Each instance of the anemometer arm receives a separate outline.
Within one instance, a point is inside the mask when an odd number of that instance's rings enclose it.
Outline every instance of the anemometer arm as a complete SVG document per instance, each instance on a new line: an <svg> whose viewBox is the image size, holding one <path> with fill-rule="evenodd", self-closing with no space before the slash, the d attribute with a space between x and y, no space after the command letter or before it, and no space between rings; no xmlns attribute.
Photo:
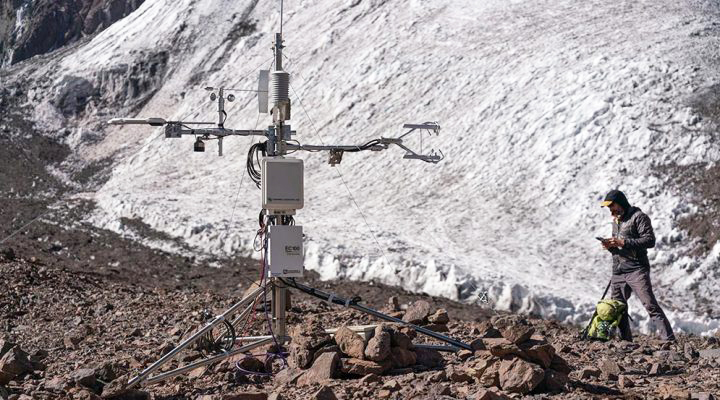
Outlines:
<svg viewBox="0 0 720 400"><path fill-rule="evenodd" d="M408 159L415 159L430 163L437 163L444 158L444 154L440 151L430 150L429 154L422 154L422 146L419 152L413 150L403 143L403 139L415 131L429 131L428 134L432 135L432 133L439 134L440 126L434 122L428 122L421 124L406 124L402 127L409 130L400 136L395 138L387 138L383 137L372 140L362 145L307 145L287 143L286 148L290 151L308 151L312 152L325 151L330 151L329 164L334 165L341 163L343 152L357 152L366 150L375 151L380 151L388 149L391 145L395 145L407 151L403 158Z"/></svg>

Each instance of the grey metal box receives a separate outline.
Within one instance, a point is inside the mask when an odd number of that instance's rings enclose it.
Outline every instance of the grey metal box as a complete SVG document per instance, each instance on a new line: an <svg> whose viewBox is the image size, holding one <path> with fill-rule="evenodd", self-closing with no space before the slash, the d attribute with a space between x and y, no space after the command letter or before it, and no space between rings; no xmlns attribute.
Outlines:
<svg viewBox="0 0 720 400"><path fill-rule="evenodd" d="M284 211L295 210L303 208L304 203L303 176L303 160L294 158L272 157L267 157L262 159L261 163L262 171L261 181L262 185L262 205L264 209L272 211Z"/></svg>
<svg viewBox="0 0 720 400"><path fill-rule="evenodd" d="M269 250L268 265L270 277L302 277L304 270L304 258L303 235L301 226L277 225L271 225L269 228Z"/></svg>

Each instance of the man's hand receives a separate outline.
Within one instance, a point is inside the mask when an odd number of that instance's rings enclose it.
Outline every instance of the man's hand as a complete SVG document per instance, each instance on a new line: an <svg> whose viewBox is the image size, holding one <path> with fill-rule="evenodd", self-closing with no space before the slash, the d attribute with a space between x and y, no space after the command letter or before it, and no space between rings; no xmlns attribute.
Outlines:
<svg viewBox="0 0 720 400"><path fill-rule="evenodd" d="M618 238L609 238L611 239L604 240L602 243L603 248L607 250L608 250L612 248L620 248L624 247L625 244L624 239Z"/></svg>

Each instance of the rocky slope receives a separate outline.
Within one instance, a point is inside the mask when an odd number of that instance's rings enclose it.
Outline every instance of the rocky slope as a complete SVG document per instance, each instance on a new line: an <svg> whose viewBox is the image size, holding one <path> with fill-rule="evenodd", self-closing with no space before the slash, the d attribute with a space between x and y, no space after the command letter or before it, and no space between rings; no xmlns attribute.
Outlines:
<svg viewBox="0 0 720 400"><path fill-rule="evenodd" d="M323 290L336 291L341 295L365 294L369 304L473 344L476 352L439 353L414 347L421 343L432 343L407 330L388 326L376 329L374 339L366 341L351 332L339 333L332 340L320 328L379 323L366 315L295 294L288 316L294 339L289 348L288 367L281 362L264 363L266 349L255 350L256 357L239 356L160 383L130 391L122 388L122 383L172 347L203 322L203 311L220 312L249 287L244 279L186 275L175 277L176 287L159 287L151 280L137 281L125 272L111 278L97 273L78 272L61 265L21 259L8 260L7 253L0 262L0 284L4 295L0 301L0 398L13 400L65 398L80 399L114 398L119 399L354 399L377 398L400 399L494 399L517 398L554 399L625 398L650 399L712 399L720 393L720 339L681 334L677 343L662 344L640 334L634 342L582 342L575 339L578 328L553 322L507 315L493 315L487 310L429 297L421 298L398 289L337 282L323 282ZM249 334L266 334L265 323L261 311L245 331ZM195 349L180 354L177 362L189 362L203 356ZM143 264L149 274L164 273L156 264Z"/></svg>
<svg viewBox="0 0 720 400"><path fill-rule="evenodd" d="M101 31L138 8L145 0L75 0L69 1L37 0L3 0L0 4L0 66L5 67L29 58L55 50Z"/></svg>

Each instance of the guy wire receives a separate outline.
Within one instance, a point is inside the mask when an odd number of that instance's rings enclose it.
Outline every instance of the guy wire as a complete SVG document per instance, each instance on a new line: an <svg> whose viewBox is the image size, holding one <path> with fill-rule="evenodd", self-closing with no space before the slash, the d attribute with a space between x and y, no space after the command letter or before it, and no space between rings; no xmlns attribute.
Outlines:
<svg viewBox="0 0 720 400"><path fill-rule="evenodd" d="M355 199L344 178L340 171L339 164L335 170L340 178L348 193L352 201L359 212L366 226L370 232L376 245L387 265L391 265L388 260L384 251L380 245L374 232L370 226L362 210ZM322 144L325 145L325 143L318 131L314 122L308 113L300 97L295 90L291 83L289 86L298 100L305 115Z"/></svg>

